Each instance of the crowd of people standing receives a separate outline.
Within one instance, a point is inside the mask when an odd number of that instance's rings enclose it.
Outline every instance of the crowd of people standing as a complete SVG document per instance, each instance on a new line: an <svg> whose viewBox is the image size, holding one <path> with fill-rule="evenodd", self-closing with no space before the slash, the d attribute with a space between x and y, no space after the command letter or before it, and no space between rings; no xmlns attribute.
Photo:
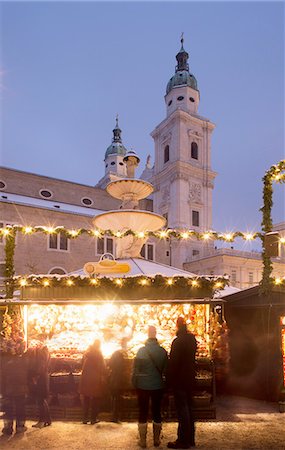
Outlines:
<svg viewBox="0 0 285 450"><path fill-rule="evenodd" d="M139 446L144 449L147 445L148 419L149 404L151 408L151 417L153 424L153 440L154 446L158 447L161 442L162 421L161 406L164 392L167 387L173 391L178 421L177 439L173 442L168 442L167 447L174 449L187 449L195 446L195 430L192 400L195 381L195 357L197 345L194 335L188 331L184 320L181 316L177 321L177 330L176 337L173 341L169 355L159 343L156 337L156 329L153 325L148 327L148 337L144 346L139 349L133 362L132 383L137 395L139 414L138 420ZM41 428L51 425L51 420L48 403L49 391L49 365L50 357L47 347L26 350L22 349L7 362L3 371L2 382L2 392L5 412L3 434L11 435L14 431L13 424L15 420L15 433L24 433L27 429L25 422L25 399L28 393L35 397L38 407L38 422L32 427ZM95 340L83 355L79 391L82 402L82 424L94 424L99 421L98 417L101 401L109 388L112 401L112 421L119 424L123 413L123 395L128 385L127 350L127 338L121 340L121 349L114 352L106 366L101 350L99 340Z"/></svg>

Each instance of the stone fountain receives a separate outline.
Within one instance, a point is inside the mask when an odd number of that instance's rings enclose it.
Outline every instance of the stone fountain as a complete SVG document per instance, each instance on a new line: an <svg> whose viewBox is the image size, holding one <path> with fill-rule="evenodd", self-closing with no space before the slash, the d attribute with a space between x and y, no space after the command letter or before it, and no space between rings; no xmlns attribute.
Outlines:
<svg viewBox="0 0 285 450"><path fill-rule="evenodd" d="M142 247L148 238L142 235L148 231L157 231L166 225L166 220L164 217L149 211L139 210L139 201L149 196L153 191L153 186L146 181L135 178L135 172L140 160L134 151L129 151L124 158L127 168L127 178L114 181L108 184L106 188L107 192L113 197L121 200L122 202L119 210L105 212L96 216L93 221L96 228L106 231L111 230L117 233L123 233L129 230L133 230L136 234L135 237L131 234L118 239L116 249L116 256L118 259L133 258L139 258ZM141 237L138 236L141 232Z"/></svg>

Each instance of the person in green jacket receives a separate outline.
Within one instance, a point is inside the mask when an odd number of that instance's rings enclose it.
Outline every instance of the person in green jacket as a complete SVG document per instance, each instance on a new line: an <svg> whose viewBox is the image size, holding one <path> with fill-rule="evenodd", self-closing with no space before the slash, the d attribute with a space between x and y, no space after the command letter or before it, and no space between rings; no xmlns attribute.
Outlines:
<svg viewBox="0 0 285 450"><path fill-rule="evenodd" d="M146 448L147 427L149 403L151 400L151 406L153 425L153 432L154 446L160 446L160 437L162 425L161 410L161 404L163 395L164 383L164 376L166 369L168 359L166 350L160 346L156 338L156 328L153 326L148 326L148 338L144 346L139 349L135 358L133 367L132 382L137 391L138 404L139 408L139 421L138 425L140 441L139 442L140 447Z"/></svg>

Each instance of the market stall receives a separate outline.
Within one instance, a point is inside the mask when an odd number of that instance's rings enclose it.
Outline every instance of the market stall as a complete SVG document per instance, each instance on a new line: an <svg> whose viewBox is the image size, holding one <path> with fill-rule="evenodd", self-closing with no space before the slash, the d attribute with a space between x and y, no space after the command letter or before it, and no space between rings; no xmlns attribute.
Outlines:
<svg viewBox="0 0 285 450"><path fill-rule="evenodd" d="M219 312L222 304L221 300L212 300L209 294L199 299L198 292L210 294L217 280L208 280L208 288L189 287L188 291L184 288L185 298L181 298L181 288L175 284L182 280L181 276L166 277L160 275L159 281L165 283L164 288L148 287L151 294L148 299L147 289L143 297L139 289L136 291L139 298L126 299L121 290L117 291L116 298L106 295L107 299L97 299L96 288L79 287L22 287L22 299L17 302L21 312L27 346L47 345L51 354L51 402L57 410L62 407L61 413L66 418L67 412L79 408L79 399L77 389L81 368L82 354L97 337L102 342L102 351L106 361L114 351L120 348L120 341L122 337L128 338L129 380L131 376L133 357L146 340L148 324L157 326L159 342L168 352L176 330L175 325L178 317L183 315L191 332L195 334L198 343L197 360L197 376L196 409L198 417L215 417L215 374L212 355L219 356L219 339L221 327ZM133 389L130 382L127 394L126 417L135 419L136 405ZM142 276L122 279L124 283L144 280L155 285L156 277ZM165 417L172 418L175 412L172 398L168 399L165 409ZM88 277L77 277L78 282L90 281ZM160 292L160 299L154 299L154 291ZM105 409L109 410L108 394L105 403ZM194 280L187 275L187 283ZM60 281L53 278L49 283ZM169 285L166 280L171 280L173 284ZM189 294L194 289L196 295ZM199 279L195 278L195 282L199 284ZM62 283L68 281L61 278ZM202 278L201 283L207 283ZM77 412L80 418L80 408Z"/></svg>
<svg viewBox="0 0 285 450"><path fill-rule="evenodd" d="M284 371L285 351L285 291L283 286L274 285L268 294L261 295L258 286L224 297L225 302L225 317L230 329L229 339L230 355L230 361L229 388L233 393L258 398L275 401L280 399L285 390L285 375Z"/></svg>
<svg viewBox="0 0 285 450"><path fill-rule="evenodd" d="M100 214L94 218L94 225L98 233L111 229L116 232L116 260L111 254L99 262L86 262L84 269L67 276L32 275L15 279L15 283L20 289L20 299L3 302L8 307L6 315L6 342L9 346L9 329L12 335L18 322L28 346L47 345L52 355L51 374L51 404L57 409L53 411L53 417L75 418L77 413L80 418L79 400L77 388L81 367L82 354L95 339L100 339L106 361L119 346L120 340L124 337L128 340L129 379L131 375L133 357L146 339L147 325L157 326L159 341L168 352L176 332L175 325L178 317L183 316L191 332L195 334L198 343L197 360L197 392L195 396L196 414L200 417L215 417L215 374L213 357L218 358L220 367L227 364L227 353L223 351L225 338L225 326L221 317L222 300L214 299L214 292L223 288L227 281L223 278L198 276L176 268L144 260L140 255L141 248L146 241L146 231L155 231L165 226L165 218L151 212L138 210L138 201L150 195L153 189L148 182L131 178L139 158L131 152L125 156L129 178L112 182L106 187L109 194L122 200L121 209ZM126 394L126 418L135 417L136 399L130 382ZM174 413L173 398L166 395L165 417L171 418ZM14 314L12 328L9 323L12 309ZM135 230L137 232L124 234L125 230ZM108 410L108 394L104 408ZM18 313L16 318L15 307Z"/></svg>

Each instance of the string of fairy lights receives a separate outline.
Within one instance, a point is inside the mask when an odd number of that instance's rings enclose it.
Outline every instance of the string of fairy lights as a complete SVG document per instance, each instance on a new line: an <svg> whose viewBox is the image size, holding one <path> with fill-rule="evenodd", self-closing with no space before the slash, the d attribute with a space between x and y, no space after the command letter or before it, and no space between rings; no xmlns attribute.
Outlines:
<svg viewBox="0 0 285 450"><path fill-rule="evenodd" d="M228 283L228 279L225 277L211 276L213 277L199 276L192 277L176 276L164 276L160 275L152 276L143 275L133 276L116 277L112 278L108 277L99 277L79 276L73 275L69 276L61 275L31 275L26 277L20 276L13 277L18 286L23 288L28 287L41 287L45 288L50 287L92 287L100 289L120 288L124 288L128 290L135 287L152 288L162 289L163 288L191 290L203 289L218 290L223 289Z"/></svg>
<svg viewBox="0 0 285 450"><path fill-rule="evenodd" d="M264 233L260 232L241 232L243 231L227 232L224 233L210 230L209 231L201 232L189 229L187 230L165 229L154 232L150 231L141 232L137 232L130 229L123 232L121 231L105 230L81 228L73 229L69 229L63 226L41 226L6 225L8 226L0 228L0 236L6 237L13 233L20 233L26 235L32 235L36 233L42 233L48 235L57 234L61 233L70 239L74 239L84 235L95 238L102 238L106 236L118 238L122 238L131 235L137 238L142 239L152 237L160 239L165 239L174 238L180 240L195 239L205 241L216 240L228 242L234 242L238 237L246 241L252 241L258 239L263 239ZM285 237L280 235L279 243L285 245Z"/></svg>

